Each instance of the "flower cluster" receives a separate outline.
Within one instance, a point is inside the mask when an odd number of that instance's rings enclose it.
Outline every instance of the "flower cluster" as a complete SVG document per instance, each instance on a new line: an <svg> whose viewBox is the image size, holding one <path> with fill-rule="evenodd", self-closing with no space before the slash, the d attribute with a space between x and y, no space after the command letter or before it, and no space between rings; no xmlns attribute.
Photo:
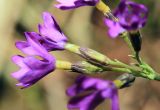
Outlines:
<svg viewBox="0 0 160 110"><path fill-rule="evenodd" d="M16 42L16 47L27 56L16 55L12 57L13 62L21 68L16 72L12 73L13 77L18 80L19 83L15 85L25 88L31 86L48 74L52 72L59 67L61 67L64 69L68 69L75 72L87 73L108 71L125 72L129 73L137 71L133 68L120 62L112 61L104 55L101 54L91 49L86 48L82 48L79 46L74 45L69 43L67 38L62 31L59 26L55 19L51 14L47 12L43 12L42 16L43 18L43 24L39 24L38 27L39 32L25 32L26 41L20 41ZM67 95L71 97L71 98L68 104L68 109L71 110L75 109L84 110L93 110L101 103L106 99L110 99L112 103L112 110L119 110L118 93L118 89L123 87L128 86L135 80L135 77L127 74L117 80L111 81L102 80L97 78L93 78L84 76L80 76L72 86L67 89ZM83 6L95 6L101 11L109 17L105 19L105 23L109 28L108 32L111 37L114 38L120 34L126 31L130 32L134 32L138 30L144 26L147 20L148 10L144 5L140 4L127 0L121 0L114 13L114 16L111 13L109 8L100 0L56 0L60 3L55 5L58 8L64 10L77 8ZM84 60L83 62L71 65L70 63L62 62L58 63L57 59L48 52L53 51L61 51L65 49L75 53L87 60L87 64ZM149 78L154 80L154 75L146 76L146 73L141 76ZM135 39L130 42L136 47L137 39ZM149 68L148 72L155 72L148 66L144 69ZM118 19L118 21L113 20L115 15ZM112 66L105 67L110 64ZM119 69L115 67L120 66ZM140 47L136 50L139 51ZM65 65L69 64L69 66ZM136 36L136 34L133 35Z"/></svg>
<svg viewBox="0 0 160 110"><path fill-rule="evenodd" d="M39 33L33 32L25 32L26 40L27 41L20 41L16 42L16 47L24 53L28 55L27 57L23 57L18 55L13 57L13 62L20 66L22 68L17 72L13 73L12 76L18 80L20 83L16 85L18 86L22 86L22 88L25 88L32 85L42 78L46 75L52 72L56 67L56 60L53 56L48 53L49 51L60 50L64 50L65 43L67 42L67 38L66 37L61 30L59 26L52 15L50 13L46 12L44 12L42 16L43 16L44 24L38 26L39 29ZM42 60L34 57L37 56L41 57Z"/></svg>
<svg viewBox="0 0 160 110"><path fill-rule="evenodd" d="M17 64L17 65L21 67L21 69L19 71L12 73L12 76L17 79L20 83L17 84L17 86L21 86L23 88L29 87L35 83L43 77L47 75L49 73L53 71L54 71L55 67L55 63L56 61L54 57L47 52L47 51L40 43L33 40L35 36L40 37L38 34L34 33L25 33L27 41L28 42L17 42L16 45L20 50L28 55L29 56L25 57L19 55L13 56L12 61L13 59L13 62ZM35 56L37 56L41 57L41 59L35 58Z"/></svg>

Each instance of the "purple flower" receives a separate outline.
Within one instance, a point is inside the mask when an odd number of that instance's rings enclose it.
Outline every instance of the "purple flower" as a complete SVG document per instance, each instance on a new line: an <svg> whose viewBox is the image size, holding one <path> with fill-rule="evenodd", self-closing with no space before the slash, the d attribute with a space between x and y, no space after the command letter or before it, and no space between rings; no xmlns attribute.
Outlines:
<svg viewBox="0 0 160 110"><path fill-rule="evenodd" d="M124 32L125 31L127 31L125 29L121 27L121 25L117 22L111 21L113 20L105 19L105 23L108 27L109 28L108 33L110 36L110 37L115 38L120 34Z"/></svg>
<svg viewBox="0 0 160 110"><path fill-rule="evenodd" d="M23 88L24 88L28 87L32 85L45 76L51 72L54 71L55 67L55 63L56 61L54 57L47 52L47 51L40 43L36 42L32 39L33 35L32 33L26 33L27 42L23 41L21 42L17 42L16 44L18 48L29 56L24 57L19 55L13 56L12 58L13 62L19 66L20 68L20 70L16 72L12 73L12 76L18 80L19 82L19 83L15 85L20 86ZM35 58L35 56L37 56L41 57L41 59Z"/></svg>
<svg viewBox="0 0 160 110"><path fill-rule="evenodd" d="M101 80L96 78L92 78L84 76L82 76L77 79L74 85L69 88L68 87L67 94L72 97L69 102L68 107L69 110L77 109L82 110L93 110L101 103L106 99L111 99L112 103L112 110L119 110L118 93L117 89L114 84L113 82L109 81Z"/></svg>
<svg viewBox="0 0 160 110"><path fill-rule="evenodd" d="M42 37L40 40L40 41L45 47L48 51L60 50L64 50L64 47L67 41L67 37L64 35L59 26L52 15L51 14L47 12L43 12L43 16L44 24L39 24L39 32Z"/></svg>
<svg viewBox="0 0 160 110"><path fill-rule="evenodd" d="M64 10L76 8L83 6L94 6L100 1L98 0L56 0L60 3L54 6L56 6L56 7L61 9Z"/></svg>
<svg viewBox="0 0 160 110"><path fill-rule="evenodd" d="M108 19L105 19L105 23L109 28L109 35L114 38L115 37L121 33L127 30L129 31L136 30L140 28L144 27L145 23L146 23L148 14L148 10L144 5L140 4L138 4L134 2L127 0L121 0L121 1L114 13L114 14L119 20L119 22L115 22Z"/></svg>

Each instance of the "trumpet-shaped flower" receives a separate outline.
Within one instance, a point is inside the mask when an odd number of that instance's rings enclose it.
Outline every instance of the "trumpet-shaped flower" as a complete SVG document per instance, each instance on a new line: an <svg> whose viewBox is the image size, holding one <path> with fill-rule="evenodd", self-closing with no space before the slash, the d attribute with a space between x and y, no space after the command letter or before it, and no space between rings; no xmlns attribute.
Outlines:
<svg viewBox="0 0 160 110"><path fill-rule="evenodd" d="M51 72L54 71L55 67L55 63L56 61L54 57L48 53L46 49L38 42L36 42L30 37L28 37L32 35L28 33L26 33L27 37L27 42L23 41L24 42L17 42L17 44L16 44L18 48L29 56L24 57L19 55L17 55L12 57L13 62L19 66L20 68L21 69L16 72L12 73L12 76L18 80L19 82L19 83L15 85L20 86L23 88L24 88L28 87L32 85L45 76ZM35 56L38 56L42 58L40 59L36 58Z"/></svg>
<svg viewBox="0 0 160 110"><path fill-rule="evenodd" d="M101 103L106 99L111 99L112 103L112 110L119 110L118 96L117 89L114 84L114 83L110 81L106 81L95 78L85 77L87 76L82 76L77 79L74 85L69 88L68 87L67 94L72 97L71 98L68 105L68 109L71 110L75 109L84 110L93 110Z"/></svg>
<svg viewBox="0 0 160 110"><path fill-rule="evenodd" d="M40 41L43 45L44 43L44 45L48 51L61 50L63 50L65 45L67 41L67 38L63 33L59 26L54 18L51 14L47 12L43 12L43 19L44 23L43 24L39 24L39 32L40 34L43 38L42 37Z"/></svg>

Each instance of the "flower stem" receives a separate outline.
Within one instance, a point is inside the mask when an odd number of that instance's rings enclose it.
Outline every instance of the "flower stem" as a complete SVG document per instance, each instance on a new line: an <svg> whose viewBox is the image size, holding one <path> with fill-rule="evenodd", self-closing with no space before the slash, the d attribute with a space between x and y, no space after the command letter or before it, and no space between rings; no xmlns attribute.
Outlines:
<svg viewBox="0 0 160 110"><path fill-rule="evenodd" d="M96 8L102 12L103 12L104 15L108 18L112 20L117 22L118 20L118 18L117 18L112 14L110 9L109 6L106 5L103 1L99 0L100 1L96 4Z"/></svg>
<svg viewBox="0 0 160 110"><path fill-rule="evenodd" d="M96 65L101 65L102 67L105 66L109 65L114 66L116 66L129 69L133 71L137 71L136 69L126 64L119 61L118 60L114 61L110 59L106 56L94 50L86 48L83 48L74 44L68 43L65 45L65 49L69 51L77 54L84 58L88 61Z"/></svg>
<svg viewBox="0 0 160 110"><path fill-rule="evenodd" d="M139 52L135 52L135 57L139 64L141 65L142 63L141 59L139 55Z"/></svg>
<svg viewBox="0 0 160 110"><path fill-rule="evenodd" d="M86 59L89 65L86 66L85 69L81 68L77 68L83 73L91 74L99 72L108 71L118 72L122 73L130 73L134 75L134 76L146 78L152 80L160 80L160 75L156 75L156 72L146 63L141 61L140 57L139 57L138 53L134 55L134 59L135 57L139 63L138 66L135 66L129 65L117 60L112 60L106 56L96 51L91 49L78 46L74 44L67 43L65 47L65 49L72 52L77 54L83 58ZM85 72L84 72L81 70L85 70ZM95 65L95 68L91 68L94 67ZM102 68L103 70L99 69ZM83 64L82 68L84 66ZM70 70L70 67L69 68Z"/></svg>
<svg viewBox="0 0 160 110"><path fill-rule="evenodd" d="M69 51L77 54L80 55L80 50L79 52L80 47L76 45L70 43L66 43L65 48L65 49Z"/></svg>
<svg viewBox="0 0 160 110"><path fill-rule="evenodd" d="M59 69L67 70L71 70L72 65L73 64L67 61L63 61L57 60L56 63L56 68Z"/></svg>
<svg viewBox="0 0 160 110"><path fill-rule="evenodd" d="M129 69L125 68L111 67L109 68L104 68L104 70L115 72L126 73L131 73L133 72Z"/></svg>
<svg viewBox="0 0 160 110"><path fill-rule="evenodd" d="M100 1L96 4L96 8L99 10L104 13L109 12L110 12L110 10L109 6L106 5L103 1L99 0Z"/></svg>
<svg viewBox="0 0 160 110"><path fill-rule="evenodd" d="M122 33L121 38L123 38L123 39L127 44L129 48L130 48L133 55L135 55L135 52L130 41L129 36L128 38L128 34L129 33L126 32Z"/></svg>
<svg viewBox="0 0 160 110"><path fill-rule="evenodd" d="M160 81L160 74L156 73L155 80L156 80Z"/></svg>
<svg viewBox="0 0 160 110"><path fill-rule="evenodd" d="M138 69L133 67L119 61L118 60L114 61L110 60L112 61L107 62L109 65L116 66L129 69L131 71L127 73L130 73L135 72L136 73L141 70Z"/></svg>

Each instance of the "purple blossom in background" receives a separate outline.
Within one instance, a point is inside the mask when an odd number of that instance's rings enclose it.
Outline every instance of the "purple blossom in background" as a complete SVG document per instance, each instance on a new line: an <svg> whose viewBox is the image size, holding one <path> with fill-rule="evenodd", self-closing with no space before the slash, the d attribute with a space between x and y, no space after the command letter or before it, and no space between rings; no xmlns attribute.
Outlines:
<svg viewBox="0 0 160 110"><path fill-rule="evenodd" d="M83 6L94 6L100 1L98 0L58 0L56 1L60 3L55 5L55 6L60 9L64 10L77 8Z"/></svg>
<svg viewBox="0 0 160 110"><path fill-rule="evenodd" d="M119 4L114 13L114 14L119 20L119 22L115 22L110 20L106 18L105 20L105 24L109 27L109 35L114 38L115 37L116 37L121 33L127 30L129 30L127 31L136 30L140 28L144 27L147 20L148 12L148 10L144 5L140 4L127 0L121 0L120 4Z"/></svg>
<svg viewBox="0 0 160 110"><path fill-rule="evenodd" d="M120 34L124 32L125 30L126 29L122 28L118 22L115 22L111 20L107 19L105 19L105 23L108 27L109 28L108 33L110 37L115 38Z"/></svg>
<svg viewBox="0 0 160 110"><path fill-rule="evenodd" d="M143 4L139 4L128 0L122 0L119 5L115 12L115 14L119 19L120 21L119 22L123 28L127 29L128 30L136 30L136 29L144 27L145 24L147 20L148 10Z"/></svg>
<svg viewBox="0 0 160 110"><path fill-rule="evenodd" d="M44 24L39 24L39 32L42 37L40 41L48 51L61 50L63 50L65 45L67 41L67 37L64 35L59 26L54 18L51 14L47 12L43 12L43 18Z"/></svg>
<svg viewBox="0 0 160 110"><path fill-rule="evenodd" d="M71 97L71 98L68 105L68 109L71 110L77 109L82 110L93 110L101 103L106 99L111 99L112 103L112 110L119 110L118 93L117 89L114 84L114 83L110 81L100 80L102 79L93 78L84 76L80 76L76 81L75 84L70 87L67 91L67 95Z"/></svg>
<svg viewBox="0 0 160 110"><path fill-rule="evenodd" d="M32 33L26 33L27 42L23 41L19 42L16 43L16 46L22 51L30 56L25 57L18 55L12 57L13 62L19 66L20 68L20 70L16 72L12 73L12 76L18 80L19 82L19 83L15 85L20 86L23 88L24 88L28 87L32 85L45 76L51 72L54 71L55 67L55 62L56 62L54 57L47 52L47 51L40 43L36 42L32 39L33 35ZM33 57L35 56L37 56L41 57L41 60L37 58Z"/></svg>

